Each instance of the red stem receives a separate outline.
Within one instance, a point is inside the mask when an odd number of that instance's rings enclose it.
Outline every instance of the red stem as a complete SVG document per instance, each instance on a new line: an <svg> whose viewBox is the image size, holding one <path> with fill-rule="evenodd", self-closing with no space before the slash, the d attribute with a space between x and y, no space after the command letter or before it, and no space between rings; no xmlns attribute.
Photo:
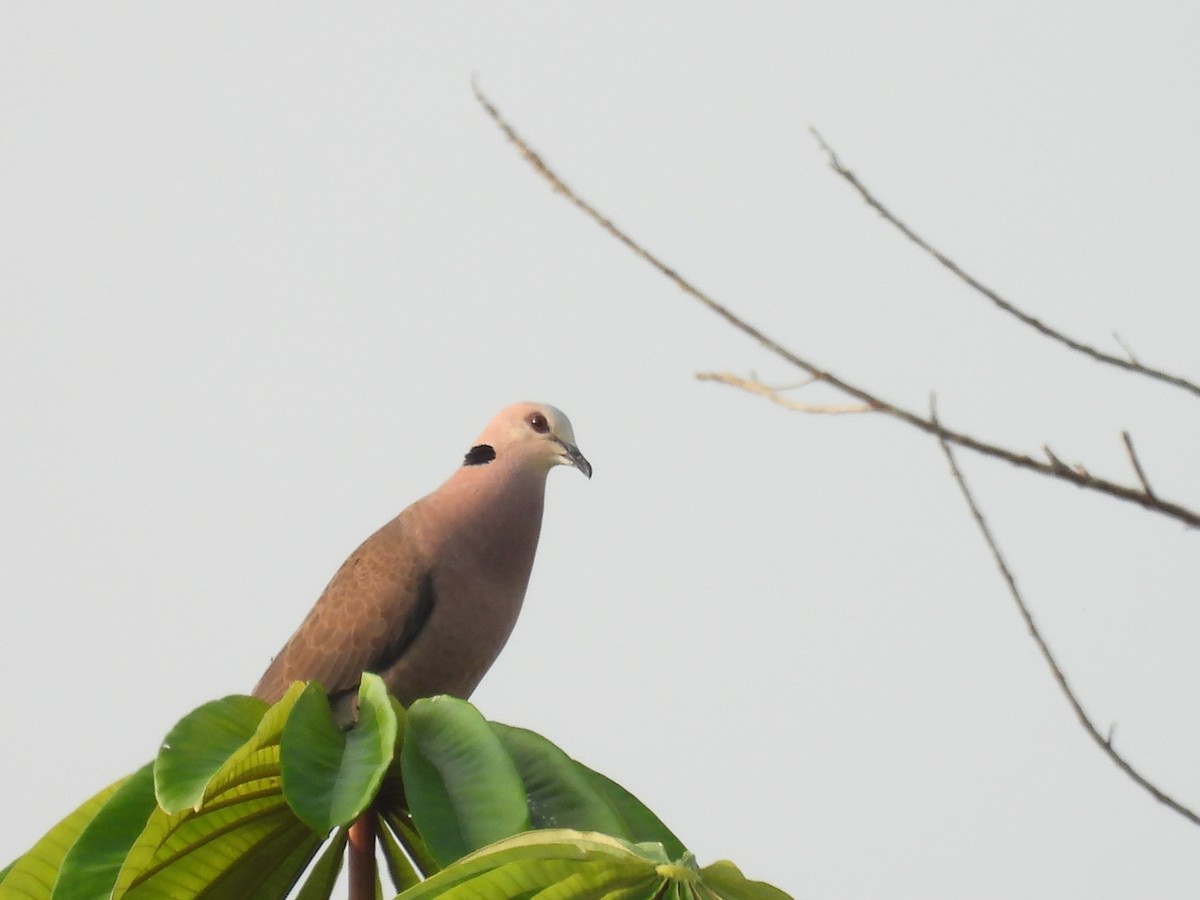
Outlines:
<svg viewBox="0 0 1200 900"><path fill-rule="evenodd" d="M349 856L349 900L375 900L377 879L375 850L376 842L376 815L373 808L369 808L361 814L350 828L348 834Z"/></svg>

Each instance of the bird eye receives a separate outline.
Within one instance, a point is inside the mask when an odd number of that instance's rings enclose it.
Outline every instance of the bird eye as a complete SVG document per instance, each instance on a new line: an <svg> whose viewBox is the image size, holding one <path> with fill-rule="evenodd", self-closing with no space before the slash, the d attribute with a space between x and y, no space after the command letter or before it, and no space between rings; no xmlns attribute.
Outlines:
<svg viewBox="0 0 1200 900"><path fill-rule="evenodd" d="M534 412L527 418L527 422L534 431L540 434L544 434L549 432L550 428L549 424L545 416L539 412Z"/></svg>

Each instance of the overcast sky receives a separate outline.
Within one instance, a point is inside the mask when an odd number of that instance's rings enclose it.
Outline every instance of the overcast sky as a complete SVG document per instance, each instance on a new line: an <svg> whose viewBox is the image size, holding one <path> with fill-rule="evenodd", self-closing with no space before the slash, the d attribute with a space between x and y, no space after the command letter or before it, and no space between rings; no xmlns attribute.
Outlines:
<svg viewBox="0 0 1200 900"><path fill-rule="evenodd" d="M1189 3L836 3L212 4L6 4L0 22L0 610L4 782L0 853L6 863L92 792L148 760L174 720L206 699L248 690L348 552L377 526L447 477L491 414L513 400L540 399L566 410L596 475L551 474L542 543L521 622L474 700L488 717L537 730L635 792L707 863L721 857L803 898L1190 898L1200 894L1200 831L1131 783L1085 738L1025 630L933 442L882 416L807 417L692 376L715 368L786 384L800 375L701 308L548 189L486 118L470 92L471 75L566 180L672 266L802 356L918 411L935 389L945 424L1134 483L1119 432L1130 430L1156 491L1200 506L1200 403L1194 395L1096 366L1002 315L903 240L830 171L807 129L815 125L870 187L924 236L1013 301L1078 338L1120 353L1113 331L1144 361L1199 379L1200 7ZM1136 766L1183 802L1200 807L1198 538L1176 522L990 461L963 456L962 462L1044 631L1089 710ZM798 399L839 399L810 387Z"/></svg>

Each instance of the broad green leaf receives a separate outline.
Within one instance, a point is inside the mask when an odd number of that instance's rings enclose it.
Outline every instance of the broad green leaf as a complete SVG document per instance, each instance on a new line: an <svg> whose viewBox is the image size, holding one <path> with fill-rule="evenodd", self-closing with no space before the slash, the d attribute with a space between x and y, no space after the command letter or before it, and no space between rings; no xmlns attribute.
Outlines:
<svg viewBox="0 0 1200 900"><path fill-rule="evenodd" d="M529 828L529 820L525 792L515 764L480 713L468 703L448 696L417 700L408 711L402 754L402 772L405 791L415 825L438 864L442 866L476 849Z"/></svg>
<svg viewBox="0 0 1200 900"><path fill-rule="evenodd" d="M424 882L402 893L397 900L425 900L435 897L445 900L507 900L516 896L548 900L665 900L671 898L686 900L792 900L784 892L759 882L748 881L731 863L721 862L699 871L690 852L673 862L667 862L658 842L634 844L607 835L561 829L530 831L484 848L461 859Z"/></svg>
<svg viewBox="0 0 1200 900"><path fill-rule="evenodd" d="M247 783L209 801L200 812L188 810L173 816L157 809L129 856L117 880L114 897L180 899L191 897L282 897L299 877L322 839L296 818L283 799L276 776L273 786L268 779ZM276 892L268 893L261 884L269 879L283 884Z"/></svg>
<svg viewBox="0 0 1200 900"><path fill-rule="evenodd" d="M351 821L370 805L393 758L397 732L397 721L385 687L380 677L368 673L363 676L359 689L359 718L347 732L335 725L323 688L314 682L300 695L283 729L280 761L284 796L297 815L315 831L322 833Z"/></svg>
<svg viewBox="0 0 1200 900"><path fill-rule="evenodd" d="M680 859L686 851L684 845L658 817L636 797L616 782L576 761L575 764L598 792L604 796L609 806L623 823L625 831L634 842L653 841L663 845L669 859Z"/></svg>
<svg viewBox="0 0 1200 900"><path fill-rule="evenodd" d="M90 900L108 897L129 850L146 825L148 818L156 806L154 787L154 763L149 763L122 784L81 833L62 861L52 895L52 900Z"/></svg>
<svg viewBox="0 0 1200 900"><path fill-rule="evenodd" d="M209 781L199 806L239 784L263 778L279 777L279 744L283 729L298 698L305 691L305 683L295 682L278 702L271 706L261 718L251 737L227 759L225 763Z"/></svg>
<svg viewBox="0 0 1200 900"><path fill-rule="evenodd" d="M268 706L264 701L249 696L233 695L206 703L189 713L174 726L164 740L154 766L155 793L160 806L172 814L199 804L211 779L254 734Z"/></svg>
<svg viewBox="0 0 1200 900"><path fill-rule="evenodd" d="M25 854L10 864L0 885L0 900L49 900L62 861L82 831L128 778L121 779L99 792L61 820Z"/></svg>
<svg viewBox="0 0 1200 900"><path fill-rule="evenodd" d="M660 874L659 854L647 854L646 849L603 834L560 829L527 832L491 845L469 855L417 886L401 894L399 900L424 900L435 897L451 900L502 900L513 897L537 897L541 900L579 900L583 898L621 897L630 899L662 896L664 885L669 885L673 878Z"/></svg>
<svg viewBox="0 0 1200 900"><path fill-rule="evenodd" d="M682 843L653 812L621 785L569 757L560 748L534 732L493 722L492 726L517 765L522 777L529 800L532 827L560 827L601 832L636 842L655 841L663 845L669 858L678 859L687 851Z"/></svg>
<svg viewBox="0 0 1200 900"><path fill-rule="evenodd" d="M201 896L208 900L284 900L322 844L322 839L286 809L255 821L247 816L233 829L208 842L194 839L176 858L168 857L162 866L150 872L124 896L130 900L185 900Z"/></svg>
<svg viewBox="0 0 1200 900"><path fill-rule="evenodd" d="M116 880L113 897L183 900L203 894L204 898L283 897L301 874L324 839L297 818L283 798L279 767L279 741L285 721L305 686L297 684L263 716L253 736L209 780L200 809L187 809L173 815L160 808L155 810L129 853Z"/></svg>
<svg viewBox="0 0 1200 900"><path fill-rule="evenodd" d="M268 839L260 842L237 860L219 879L216 884L208 884L201 893L205 900L281 900L288 896L323 843L323 837L315 833L296 818L289 817L286 826L280 828ZM169 898L176 900L177 894L171 891ZM134 897L143 896L135 892Z"/></svg>
<svg viewBox="0 0 1200 900"><path fill-rule="evenodd" d="M531 825L535 828L565 828L583 831L595 831L634 841L641 839L629 830L588 776L589 771L580 766L558 747L540 735L528 730L492 722L488 723L515 763L526 791Z"/></svg>
<svg viewBox="0 0 1200 900"><path fill-rule="evenodd" d="M702 882L724 900L793 900L788 894L766 883L747 879L733 862L722 860L700 869Z"/></svg>
<svg viewBox="0 0 1200 900"><path fill-rule="evenodd" d="M348 833L348 828L338 828L318 861L310 871L301 889L297 895L295 900L327 900L331 895L342 868Z"/></svg>

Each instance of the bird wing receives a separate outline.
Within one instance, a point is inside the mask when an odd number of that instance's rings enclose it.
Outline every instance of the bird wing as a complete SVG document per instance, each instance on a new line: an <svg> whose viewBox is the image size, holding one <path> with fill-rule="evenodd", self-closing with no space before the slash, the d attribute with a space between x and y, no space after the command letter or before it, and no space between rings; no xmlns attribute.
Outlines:
<svg viewBox="0 0 1200 900"><path fill-rule="evenodd" d="M381 671L396 662L409 648L430 619L436 600L432 570L418 552L407 510L367 539L341 566L304 621L268 667L252 694L274 703L295 680L318 680L330 696L356 689L363 671Z"/></svg>

